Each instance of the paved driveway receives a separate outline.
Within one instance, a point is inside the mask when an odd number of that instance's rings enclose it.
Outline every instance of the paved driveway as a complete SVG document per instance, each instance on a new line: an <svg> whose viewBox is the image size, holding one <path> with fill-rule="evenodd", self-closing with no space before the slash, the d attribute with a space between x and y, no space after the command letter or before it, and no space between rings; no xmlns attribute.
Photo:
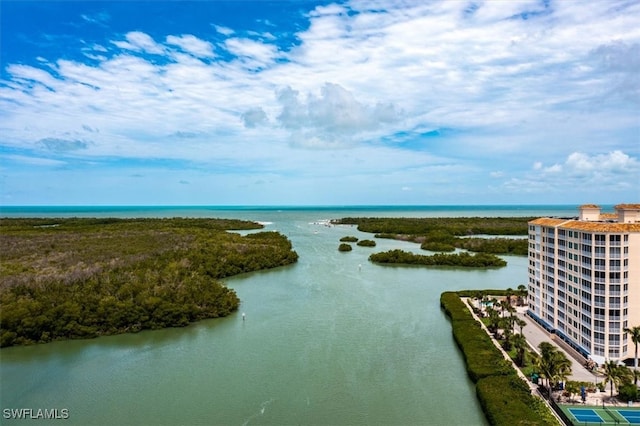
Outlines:
<svg viewBox="0 0 640 426"><path fill-rule="evenodd" d="M560 351L564 352L568 359L572 361L572 373L568 380L593 382L596 383L602 380L584 367L585 359L579 354L556 336L550 334L519 309L517 316L525 321L527 324L523 329L524 336L531 346L537 350L539 344L544 341L554 344Z"/></svg>

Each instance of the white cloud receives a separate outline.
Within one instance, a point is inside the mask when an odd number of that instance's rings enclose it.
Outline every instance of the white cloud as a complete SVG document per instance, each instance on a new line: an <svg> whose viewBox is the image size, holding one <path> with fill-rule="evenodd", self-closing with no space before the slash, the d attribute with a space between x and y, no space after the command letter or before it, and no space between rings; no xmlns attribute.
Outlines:
<svg viewBox="0 0 640 426"><path fill-rule="evenodd" d="M623 190L638 181L638 103L640 99L640 30L637 25L640 4L621 1L596 2L587 6L579 2L554 2L547 8L539 1L484 1L471 8L470 3L449 1L414 2L380 1L354 1L320 6L309 13L295 36L296 43L280 44L281 27L267 33L214 25L217 35L165 33L155 39L141 29L85 46L86 64L75 55L57 57L43 53L34 64L5 64L6 78L0 85L0 108L3 112L3 145L16 150L33 150L37 162L47 155L68 153L85 160L105 157L180 160L222 168L245 167L262 172L268 162L270 177L251 175L251 181L268 181L274 176L307 173L331 179L337 168L358 183L380 171L395 188L411 188L416 196L436 180L443 185L485 185L508 179L502 188L511 191L561 191L581 185L593 190L609 186ZM438 173L458 173L457 177L438 178ZM427 136L426 128L447 130ZM86 22L98 21L99 16L84 16ZM199 180L188 177L194 188Z"/></svg>
<svg viewBox="0 0 640 426"><path fill-rule="evenodd" d="M321 88L319 96L310 93L303 99L297 91L288 87L279 91L278 100L281 106L281 111L277 118L278 122L286 129L293 131L292 138L295 144L312 147L321 147L325 145L333 147L349 145L354 142L354 137L364 134L368 135L386 124L393 123L400 119L400 115L392 104L382 104L366 105L358 101L353 94L338 84L326 83Z"/></svg>
<svg viewBox="0 0 640 426"><path fill-rule="evenodd" d="M200 58L212 58L215 56L213 50L213 45L209 42L200 39L192 35L186 34L188 35L177 36L169 35L166 39L168 44L179 46L184 51Z"/></svg>
<svg viewBox="0 0 640 426"><path fill-rule="evenodd" d="M617 150L611 152L592 155L580 152L574 152L568 155L564 162L545 167L542 162L534 162L533 171L518 177L512 177L504 183L503 187L514 192L520 191L534 193L559 193L565 191L573 194L578 193L600 193L609 195L624 191L628 191L637 186L638 179L640 175L640 159L631 156L621 151ZM634 195L637 197L640 193L636 190Z"/></svg>
<svg viewBox="0 0 640 426"><path fill-rule="evenodd" d="M153 54L162 54L166 51L161 45L155 42L151 36L143 32L137 31L133 31L125 34L126 41L112 41L113 44L122 49L137 51Z"/></svg>
<svg viewBox="0 0 640 426"><path fill-rule="evenodd" d="M566 168L568 173L577 174L587 174L592 173L597 175L602 174L608 174L623 175L640 171L640 162L636 159L618 150L604 154L590 155L578 152L570 154L565 163Z"/></svg>
<svg viewBox="0 0 640 426"><path fill-rule="evenodd" d="M249 128L254 128L261 125L268 123L268 118L266 114L262 108L258 107L256 108L252 108L248 110L242 114L242 118L246 127Z"/></svg>
<svg viewBox="0 0 640 426"><path fill-rule="evenodd" d="M232 29L224 26L214 25L214 27L218 33L223 34L221 35L229 36L235 33L236 32Z"/></svg>
<svg viewBox="0 0 640 426"><path fill-rule="evenodd" d="M232 55L239 57L242 62L245 63L248 68L259 68L271 65L278 55L277 48L273 45L264 43L250 39L244 38L230 38L224 41L224 46Z"/></svg>

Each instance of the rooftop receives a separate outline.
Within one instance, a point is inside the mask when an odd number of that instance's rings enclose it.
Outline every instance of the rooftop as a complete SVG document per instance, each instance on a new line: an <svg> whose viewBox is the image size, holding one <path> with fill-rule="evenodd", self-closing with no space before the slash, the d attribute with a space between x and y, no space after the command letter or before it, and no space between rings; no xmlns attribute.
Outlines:
<svg viewBox="0 0 640 426"><path fill-rule="evenodd" d="M632 204L619 204L615 206L616 213L601 213L599 205L593 204L584 204L579 207L580 212L580 216L575 218L542 218L536 219L530 222L531 224L552 227L560 227L566 229L572 229L593 232L607 232L630 233L640 232L640 204L634 203Z"/></svg>

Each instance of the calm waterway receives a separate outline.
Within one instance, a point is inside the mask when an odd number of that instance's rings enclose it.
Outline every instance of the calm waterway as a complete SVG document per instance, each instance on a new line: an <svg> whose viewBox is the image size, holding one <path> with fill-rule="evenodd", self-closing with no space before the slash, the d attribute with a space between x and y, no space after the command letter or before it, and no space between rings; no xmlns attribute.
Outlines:
<svg viewBox="0 0 640 426"><path fill-rule="evenodd" d="M278 230L289 237L300 257L298 264L225 280L236 291L242 302L239 312L227 318L204 321L182 328L0 350L0 404L3 411L2 424L35 423L24 420L8 421L4 409L68 409L68 420L40 421L36 424L111 425L410 425L486 425L473 386L466 375L463 360L452 339L450 324L439 308L439 296L444 290L516 287L527 282L527 258L506 256L508 267L489 270L410 267L381 267L367 261L369 253L396 248L421 252L417 244L378 239L376 248L357 247L347 253L338 253L339 238L350 235L373 240L373 236L346 226L326 226L322 220L351 216L568 216L575 215L576 206L348 208L210 208L196 207L130 208L2 208L0 216L231 217L265 222L267 230Z"/></svg>

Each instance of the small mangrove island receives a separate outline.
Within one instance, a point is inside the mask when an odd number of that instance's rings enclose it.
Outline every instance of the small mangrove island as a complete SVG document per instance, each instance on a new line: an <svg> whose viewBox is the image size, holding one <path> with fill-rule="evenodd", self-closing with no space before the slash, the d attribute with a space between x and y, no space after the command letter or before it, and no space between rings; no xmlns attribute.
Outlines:
<svg viewBox="0 0 640 426"><path fill-rule="evenodd" d="M484 268L491 267L503 267L507 265L506 261L492 254L483 253L471 254L466 252L451 254L418 255L402 250L397 249L384 252L376 253L369 256L369 260L375 263L384 264L399 264L414 265L437 266L451 266L474 267L480 267Z"/></svg>
<svg viewBox="0 0 640 426"><path fill-rule="evenodd" d="M184 326L198 320L225 316L237 310L240 303L235 291L226 287L221 279L242 273L277 267L297 262L298 257L289 240L279 233L259 231L263 226L254 222L240 220L171 218L165 219L70 218L23 219L0 219L0 347L48 342L55 340L93 337L167 327ZM243 236L230 230L259 230Z"/></svg>
<svg viewBox="0 0 640 426"><path fill-rule="evenodd" d="M356 225L358 230L363 232L374 233L376 238L385 238L416 242L420 244L422 249L431 251L442 252L453 251L457 248L477 252L496 254L527 255L528 249L528 239L522 238L528 234L528 222L534 217L470 217L448 218L370 218L348 217L332 221L333 224ZM504 236L516 236L520 238L508 238ZM481 237L477 236L490 236L491 238Z"/></svg>

